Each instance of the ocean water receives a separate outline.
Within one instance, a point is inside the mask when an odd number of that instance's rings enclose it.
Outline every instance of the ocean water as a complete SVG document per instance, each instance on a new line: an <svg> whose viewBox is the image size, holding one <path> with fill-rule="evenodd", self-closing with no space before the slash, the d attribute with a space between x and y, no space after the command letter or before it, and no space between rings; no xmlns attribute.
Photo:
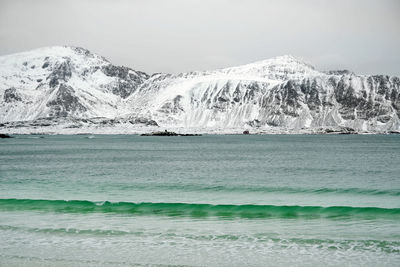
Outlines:
<svg viewBox="0 0 400 267"><path fill-rule="evenodd" d="M400 266L400 135L208 135L197 137L144 137L132 135L98 135L52 136L20 135L14 139L0 139L0 265L5 266L162 266L166 265L193 266L395 266Z"/></svg>

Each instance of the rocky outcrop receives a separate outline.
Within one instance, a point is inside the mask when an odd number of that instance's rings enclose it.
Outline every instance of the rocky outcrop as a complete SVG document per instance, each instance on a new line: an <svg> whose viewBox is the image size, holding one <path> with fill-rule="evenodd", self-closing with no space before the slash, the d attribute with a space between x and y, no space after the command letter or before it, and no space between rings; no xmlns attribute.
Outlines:
<svg viewBox="0 0 400 267"><path fill-rule="evenodd" d="M16 88L12 87L12 88L7 89L4 91L3 100L4 102L9 103L18 102L22 101L22 99L20 95L17 92Z"/></svg>
<svg viewBox="0 0 400 267"><path fill-rule="evenodd" d="M82 113L87 110L85 106L81 103L79 98L75 94L75 90L70 86L64 84L60 84L54 95L53 99L49 101L46 105L51 108L50 117L66 117L70 115Z"/></svg>
<svg viewBox="0 0 400 267"><path fill-rule="evenodd" d="M1 134L0 132L0 138L11 138L13 137L7 134Z"/></svg>
<svg viewBox="0 0 400 267"><path fill-rule="evenodd" d="M126 98L132 94L149 76L143 72L137 72L129 68L125 67L120 67L109 64L103 67L102 70L107 76L112 77L117 77L117 82L113 85L111 90L113 94L121 96L122 98Z"/></svg>
<svg viewBox="0 0 400 267"><path fill-rule="evenodd" d="M72 75L72 67L70 59L66 58L68 59L56 65L50 74L46 79L49 81L49 85L51 88L55 88L57 86L62 82L67 82ZM46 66L46 62L45 62L43 66Z"/></svg>
<svg viewBox="0 0 400 267"><path fill-rule="evenodd" d="M141 134L141 136L201 136L201 134L179 134L175 132L171 132L166 130L165 131L161 131L149 133Z"/></svg>

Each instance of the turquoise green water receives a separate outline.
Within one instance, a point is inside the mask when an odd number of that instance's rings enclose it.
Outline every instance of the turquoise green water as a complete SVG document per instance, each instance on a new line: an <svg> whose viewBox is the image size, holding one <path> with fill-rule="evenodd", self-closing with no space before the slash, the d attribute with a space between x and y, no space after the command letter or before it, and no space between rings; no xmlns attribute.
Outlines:
<svg viewBox="0 0 400 267"><path fill-rule="evenodd" d="M296 135L165 137L145 137L124 135L33 136L26 135L0 141L0 265L76 266L121 265L259 266L293 265L324 266L361 265L399 266L400 259L400 135Z"/></svg>

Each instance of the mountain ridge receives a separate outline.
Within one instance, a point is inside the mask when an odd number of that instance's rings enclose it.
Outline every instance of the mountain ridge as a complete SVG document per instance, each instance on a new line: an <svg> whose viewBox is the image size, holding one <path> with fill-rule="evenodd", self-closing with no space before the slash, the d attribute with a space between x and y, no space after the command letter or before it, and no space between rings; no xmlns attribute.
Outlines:
<svg viewBox="0 0 400 267"><path fill-rule="evenodd" d="M106 59L83 48L67 46L54 46L0 57L0 130L9 133L30 132L53 132L58 133L78 131L115 132L139 132L151 128L179 129L183 131L207 132L240 132L245 129L255 132L292 133L355 132L383 133L400 131L400 80L397 76L377 75L358 75L347 70L322 72L317 70L311 65L293 56L285 55L234 67L176 74L158 73L150 75L127 67L114 65Z"/></svg>

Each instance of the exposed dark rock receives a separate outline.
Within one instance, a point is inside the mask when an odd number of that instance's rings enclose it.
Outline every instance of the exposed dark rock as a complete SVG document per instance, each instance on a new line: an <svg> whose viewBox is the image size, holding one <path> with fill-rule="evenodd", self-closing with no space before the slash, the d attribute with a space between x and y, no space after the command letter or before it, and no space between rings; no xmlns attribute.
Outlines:
<svg viewBox="0 0 400 267"><path fill-rule="evenodd" d="M180 102L183 97L181 95L177 95L172 101L166 103L161 107L159 111L166 113L169 113L176 114L184 110Z"/></svg>
<svg viewBox="0 0 400 267"><path fill-rule="evenodd" d="M347 127L339 127L337 128L332 129L330 128L322 129L323 132L320 133L326 132L324 133L337 134L358 134L353 128Z"/></svg>
<svg viewBox="0 0 400 267"><path fill-rule="evenodd" d="M353 128L349 127L342 127L341 130L347 132L355 132L355 130Z"/></svg>
<svg viewBox="0 0 400 267"><path fill-rule="evenodd" d="M149 78L149 76L143 72L138 72L126 67L121 67L110 64L103 67L102 70L105 75L112 77L117 77L118 81L116 85L112 87L112 92L113 94L121 96L122 98L126 98L134 92L145 80Z"/></svg>
<svg viewBox="0 0 400 267"><path fill-rule="evenodd" d="M113 94L121 96L123 98L127 98L136 88L137 87L128 82L123 81L119 81L117 85L118 86L113 87L112 92Z"/></svg>
<svg viewBox="0 0 400 267"><path fill-rule="evenodd" d="M128 121L132 124L143 124L149 126L158 126L157 122L153 120L145 118L134 118L136 119L132 119Z"/></svg>
<svg viewBox="0 0 400 267"><path fill-rule="evenodd" d="M163 132L164 131L150 133L142 134L140 135L143 136L202 136L199 134L179 134L174 132L170 132L166 130Z"/></svg>
<svg viewBox="0 0 400 267"><path fill-rule="evenodd" d="M252 82L245 86L247 90L246 91L245 95L243 96L243 100L246 101L250 101L255 98L256 93L260 91L261 89L260 84L257 82Z"/></svg>
<svg viewBox="0 0 400 267"><path fill-rule="evenodd" d="M52 72L47 78L48 81L49 79L49 85L51 88L55 88L57 86L62 82L66 82L71 78L72 74L72 67L70 59L67 58L67 59L60 64L56 66Z"/></svg>
<svg viewBox="0 0 400 267"><path fill-rule="evenodd" d="M125 80L129 78L129 71L132 69L125 67L120 67L110 64L103 67L103 72L108 76L113 77L117 77Z"/></svg>
<svg viewBox="0 0 400 267"><path fill-rule="evenodd" d="M318 110L321 105L321 101L319 97L319 89L316 81L314 80L311 81L307 79L300 85L301 91L305 97L305 101L307 104L310 110Z"/></svg>
<svg viewBox="0 0 400 267"><path fill-rule="evenodd" d="M200 134L178 134L178 136L203 136Z"/></svg>
<svg viewBox="0 0 400 267"><path fill-rule="evenodd" d="M267 121L266 124L273 127L277 127L280 125L274 121Z"/></svg>
<svg viewBox="0 0 400 267"><path fill-rule="evenodd" d="M34 122L33 122L29 124L31 125L29 126L47 127L53 125L50 123Z"/></svg>
<svg viewBox="0 0 400 267"><path fill-rule="evenodd" d="M158 126L157 122L153 120L147 118L141 117L137 117L129 116L127 117L120 117L113 119L106 118L102 117L90 118L80 118L75 120L77 120L81 123L108 126L112 126L118 124L125 123L129 123L134 125L137 124L142 124L148 126Z"/></svg>
<svg viewBox="0 0 400 267"><path fill-rule="evenodd" d="M11 138L13 137L7 134L1 134L0 132L0 138Z"/></svg>
<svg viewBox="0 0 400 267"><path fill-rule="evenodd" d="M391 111L390 106L385 106L384 99L390 99L390 95L391 93L389 83L389 76L372 76L367 79L368 94L363 90L360 95L352 86L351 81L344 77L343 76L335 88L335 97L337 102L341 104L339 111L343 119L349 120L360 119L366 120L378 117L378 120L382 122L386 122L390 120L390 116L388 115ZM373 94L374 90L376 94Z"/></svg>
<svg viewBox="0 0 400 267"><path fill-rule="evenodd" d="M170 132L166 130L164 132L162 131L158 132L154 132L146 134L142 134L141 136L178 136L178 134L174 132Z"/></svg>
<svg viewBox="0 0 400 267"><path fill-rule="evenodd" d="M340 132L337 134L343 134L341 135L346 134L359 134L356 132Z"/></svg>
<svg viewBox="0 0 400 267"><path fill-rule="evenodd" d="M50 101L45 105L52 108L52 112L51 116L60 117L65 117L75 112L83 112L87 110L86 107L81 104L78 97L74 95L75 93L74 89L70 86L61 83L57 91L54 99Z"/></svg>
<svg viewBox="0 0 400 267"><path fill-rule="evenodd" d="M377 120L382 123L386 123L390 121L392 117L389 115L385 115L377 117Z"/></svg>
<svg viewBox="0 0 400 267"><path fill-rule="evenodd" d="M80 47L77 47L71 46L68 48L70 48L76 52L77 54L84 55L86 57L91 57L91 59L94 55L88 50L84 48Z"/></svg>
<svg viewBox="0 0 400 267"><path fill-rule="evenodd" d="M352 74L354 73L348 70L331 70L326 72L326 73L330 75L347 75Z"/></svg>
<svg viewBox="0 0 400 267"><path fill-rule="evenodd" d="M258 127L262 126L262 122L256 119L248 122L247 123L248 125L252 127Z"/></svg>
<svg viewBox="0 0 400 267"><path fill-rule="evenodd" d="M12 87L13 88L6 89L4 93L3 98L4 102L9 103L17 101L22 101L22 99L20 95L17 92L16 88Z"/></svg>
<svg viewBox="0 0 400 267"><path fill-rule="evenodd" d="M283 84L273 88L267 98L263 100L263 107L269 108L271 104L275 102L278 106L279 110L280 111L275 114L279 115L281 113L293 117L297 117L300 115L297 113L300 106L300 101L299 96L300 98L299 92L301 92L300 85L293 81L289 81Z"/></svg>

